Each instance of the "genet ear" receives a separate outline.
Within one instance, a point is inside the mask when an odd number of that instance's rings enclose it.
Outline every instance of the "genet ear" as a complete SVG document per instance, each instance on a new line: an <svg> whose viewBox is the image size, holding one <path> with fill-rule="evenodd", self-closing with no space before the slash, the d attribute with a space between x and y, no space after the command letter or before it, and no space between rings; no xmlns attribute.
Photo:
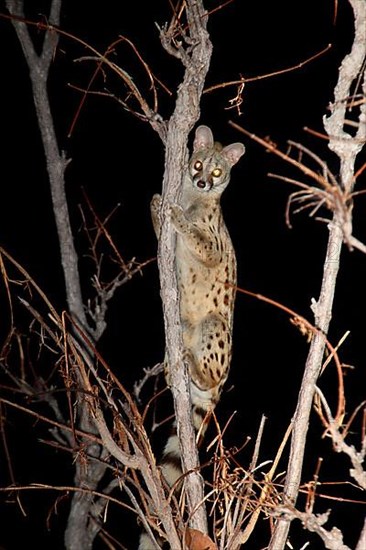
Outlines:
<svg viewBox="0 0 366 550"><path fill-rule="evenodd" d="M239 160L241 157L245 152L245 148L243 144L238 142L227 146L221 151L221 154L225 156L230 165L231 166L235 165Z"/></svg>
<svg viewBox="0 0 366 550"><path fill-rule="evenodd" d="M204 148L212 147L214 143L213 134L209 127L205 126L206 125L201 125L196 129L194 142L193 143L193 151Z"/></svg>

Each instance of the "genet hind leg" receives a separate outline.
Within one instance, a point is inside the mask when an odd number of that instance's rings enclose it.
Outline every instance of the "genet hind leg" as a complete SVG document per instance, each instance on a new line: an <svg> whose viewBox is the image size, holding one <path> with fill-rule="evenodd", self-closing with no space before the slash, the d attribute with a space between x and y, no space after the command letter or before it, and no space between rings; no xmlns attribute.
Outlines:
<svg viewBox="0 0 366 550"><path fill-rule="evenodd" d="M221 389L222 384L226 379L231 357L231 331L227 320L219 314L211 314L204 318L202 322L195 326L190 328L184 336L185 343L186 347L185 358L189 367L192 379L199 389L204 391L211 390L219 386Z"/></svg>

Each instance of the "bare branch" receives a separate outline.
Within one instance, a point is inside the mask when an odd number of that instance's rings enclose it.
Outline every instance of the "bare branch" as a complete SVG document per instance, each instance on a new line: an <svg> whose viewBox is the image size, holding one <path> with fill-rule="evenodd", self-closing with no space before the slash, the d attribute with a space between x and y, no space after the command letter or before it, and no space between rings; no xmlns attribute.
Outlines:
<svg viewBox="0 0 366 550"><path fill-rule="evenodd" d="M231 86L241 86L247 83L274 77L303 68L304 66L318 58L330 50L332 46L330 43L325 48L303 61L295 65L269 73L253 77L247 78L243 77L238 80L231 81L229 82L225 82L210 86L203 91L204 94L209 93L218 89L225 88Z"/></svg>
<svg viewBox="0 0 366 550"><path fill-rule="evenodd" d="M322 540L326 549L333 550L351 550L348 546L343 543L343 536L341 532L337 527L333 527L330 531L326 530L323 526L329 519L330 511L325 513L316 515L308 512L301 512L292 508L284 506L279 506L277 510L278 512L286 516L288 520L298 518L302 523L304 528L309 531L318 534Z"/></svg>
<svg viewBox="0 0 366 550"><path fill-rule="evenodd" d="M350 475L354 478L362 489L366 490L366 472L363 467L363 463L366 455L366 449L363 444L361 452L356 451L355 447L346 443L344 435L340 433L339 425L335 420L332 415L330 408L324 395L320 388L316 387L316 392L320 399L321 403L325 410L326 414L326 419L325 426L332 440L334 447L337 452L342 452L348 456L351 461L353 467L350 471Z"/></svg>
<svg viewBox="0 0 366 550"><path fill-rule="evenodd" d="M312 305L316 325L321 331L312 339L306 364L297 406L294 417L293 431L290 456L284 492L284 497L287 502L295 503L299 489L309 420L317 379L321 370L325 344L325 339L331 318L336 279L338 274L343 235L336 211L333 213L333 223L329 225L329 236L323 272L323 277L319 300ZM365 71L366 47L366 3L362 0L349 0L355 14L355 37L351 53L344 60L340 69L338 83L335 89L335 99L332 116L324 120L324 125L329 137L329 147L338 154L340 165L341 188L352 193L354 182L354 165L357 153L361 150L362 144L359 139L364 137L365 127L365 116L364 105L360 110L360 126L354 139L343 131L345 116L345 108L344 101L349 97L352 84L358 77L361 70ZM290 523L290 518L279 518L277 523L269 546L270 550L278 550L284 548Z"/></svg>
<svg viewBox="0 0 366 550"><path fill-rule="evenodd" d="M22 47L28 65L33 94L34 103L46 159L47 169L49 177L53 209L59 241L66 293L66 299L70 313L87 333L89 328L84 309L78 265L78 258L74 244L65 189L65 172L68 162L64 153L59 150L48 94L47 83L50 67L58 40L58 33L47 26L41 54L38 56L33 45L31 37L24 19L24 8L22 0L7 0L7 6L11 14L15 16L12 21ZM89 524L88 517L93 501L91 492L86 496L75 492L70 512L68 524L65 534L65 545L70 550L75 550L81 547L90 548L97 531L94 524ZM75 461L75 486L82 484L92 491L97 488L106 470L106 465L101 462L95 462L86 470L81 461ZM89 417L89 410L81 398L78 403L78 422L83 432L93 432L95 425ZM52 0L49 19L51 25L59 25L61 5L61 0ZM103 451L99 444L87 440L88 454L93 457L100 456ZM83 349L84 355L88 355L88 351ZM70 411L70 421L74 417ZM69 397L69 406L71 410L71 402Z"/></svg>
<svg viewBox="0 0 366 550"><path fill-rule="evenodd" d="M76 317L83 326L88 327L84 311L78 267L78 259L74 245L65 190L64 175L68 162L63 153L59 151L48 95L47 84L49 70L58 41L58 34L48 29L43 45L42 52L39 57L35 50L26 24L14 18L12 22L16 31L28 64L32 86L34 102L47 162L47 168L50 181L53 208L57 229L61 254L61 259L64 275L67 301L70 312ZM19 0L7 0L6 4L11 14L24 18L23 2ZM50 15L50 23L57 26L60 20L61 0L52 0Z"/></svg>
<svg viewBox="0 0 366 550"><path fill-rule="evenodd" d="M167 208L170 203L178 201L183 171L187 158L186 145L189 133L199 116L199 103L210 61L212 48L206 28L207 16L202 1L187 0L186 13L189 26L189 47L184 55L178 54L185 66L183 82L179 85L175 109L169 121L166 144L165 170L163 182L163 199L161 217L163 222L159 243L158 259L165 326L167 356L169 361L171 388L173 395L182 460L183 472L193 472L185 478L189 512L191 518L190 527L207 534L207 524L203 505L203 482L198 468L199 464L194 432L191 420L191 411L188 373L182 359L182 339L179 312L179 300L175 270L175 236L167 215ZM162 44L166 47L165 37Z"/></svg>

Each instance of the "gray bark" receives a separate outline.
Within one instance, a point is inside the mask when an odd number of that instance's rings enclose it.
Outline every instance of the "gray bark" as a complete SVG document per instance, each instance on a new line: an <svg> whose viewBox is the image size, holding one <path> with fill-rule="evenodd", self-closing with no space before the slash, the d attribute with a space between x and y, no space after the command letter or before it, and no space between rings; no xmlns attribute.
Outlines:
<svg viewBox="0 0 366 550"><path fill-rule="evenodd" d="M331 115L324 119L324 125L329 138L329 148L337 154L340 162L340 188L349 192L353 191L356 156L364 145L366 129L366 106L361 107L358 130L354 138L344 130L346 115L346 101L351 95L352 85L360 74L363 81L363 89L365 92L366 28L366 0L349 0L354 13L355 23L355 36L351 52L345 57L339 70L339 78L334 92L335 98L331 108ZM322 367L325 345L325 336L318 332L314 337L310 346L296 409L293 419L293 427L290 456L284 490L284 503L295 504L300 485L310 414L317 381ZM313 306L316 327L326 336L332 316L332 310L342 246L345 237L344 230L344 220L340 218L335 210L330 227L319 300ZM269 547L270 550L281 550L285 547L291 519L278 519ZM350 224L353 216L350 212Z"/></svg>
<svg viewBox="0 0 366 550"><path fill-rule="evenodd" d="M74 244L65 189L65 172L67 161L63 153L59 151L48 94L47 83L50 67L58 41L58 34L53 30L46 31L41 54L37 55L26 24L14 18L12 21L28 65L35 108L45 154L49 178L53 209L59 242L61 259L65 283L66 299L70 313L80 327L88 332L88 326L84 310L78 266L78 258ZM93 541L98 531L97 523L91 521L92 496L87 494L75 492L72 499L68 523L65 535L66 548L70 550L91 549ZM105 466L94 461L86 467L77 460L75 464L76 471L74 480L77 487L82 486L91 490L95 489L105 473ZM89 433L95 429L90 420L86 403L79 399L78 408L78 428ZM62 0L52 0L48 22L52 25L59 25ZM24 18L23 0L7 0L6 5L11 14ZM91 456L99 456L102 450L98 445L88 446L86 452Z"/></svg>
<svg viewBox="0 0 366 550"><path fill-rule="evenodd" d="M166 347L170 372L171 390L173 395L179 440L182 459L183 472L192 472L185 480L191 527L207 534L207 522L203 500L203 484L199 469L199 462L191 416L191 405L188 373L182 359L183 348L179 312L179 296L175 268L175 235L170 223L165 214L168 203L178 203L184 168L187 162L187 148L188 134L200 116L199 103L210 62L212 47L207 30L207 16L202 1L187 0L186 10L192 47L190 56L183 48L174 51L162 35L163 43L168 51L180 58L185 67L184 79L179 87L174 111L168 123L166 142L165 169L163 184L162 229L159 244L158 259L163 307L166 339Z"/></svg>

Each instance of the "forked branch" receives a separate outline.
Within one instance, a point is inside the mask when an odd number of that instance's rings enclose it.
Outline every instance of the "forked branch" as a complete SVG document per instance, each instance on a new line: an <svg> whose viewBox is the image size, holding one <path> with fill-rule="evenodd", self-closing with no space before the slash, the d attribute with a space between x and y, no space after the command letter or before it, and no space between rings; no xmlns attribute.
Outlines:
<svg viewBox="0 0 366 550"><path fill-rule="evenodd" d="M286 502L295 504L300 484L310 413L316 388L316 382L321 370L325 345L325 339L330 323L343 238L343 232L339 224L337 212L333 212L333 223L329 224L329 237L323 271L323 276L319 300L312 304L316 325L322 333L316 334L311 343L306 363L297 406L293 420L293 430L290 456L283 497ZM354 137L344 132L345 114L344 102L353 94L351 88L356 80L361 79L365 92L366 42L366 2L362 0L349 0L354 13L355 36L351 53L344 59L339 71L338 83L335 89L335 98L332 107L332 115L323 121L329 138L329 147L338 154L340 166L340 189L353 193L356 156L365 144L365 127L366 107L363 103L360 108L358 129ZM282 550L285 546L291 518L279 518L269 546L270 550Z"/></svg>
<svg viewBox="0 0 366 550"><path fill-rule="evenodd" d="M162 44L169 52L180 58L185 68L183 80L179 87L174 111L168 122L164 176L163 183L161 220L162 228L159 242L158 259L166 338L166 349L170 371L169 375L173 397L182 459L183 472L191 472L185 479L185 484L191 528L207 533L207 522L203 502L203 484L199 469L199 463L194 431L192 424L188 373L183 360L183 348L180 324L179 299L175 269L175 235L167 214L168 203L178 202L183 173L187 158L187 143L189 133L199 117L199 105L204 83L210 62L212 47L207 30L207 16L202 0L186 0L185 12L188 23L188 29L182 44L176 44L172 24L162 31Z"/></svg>

